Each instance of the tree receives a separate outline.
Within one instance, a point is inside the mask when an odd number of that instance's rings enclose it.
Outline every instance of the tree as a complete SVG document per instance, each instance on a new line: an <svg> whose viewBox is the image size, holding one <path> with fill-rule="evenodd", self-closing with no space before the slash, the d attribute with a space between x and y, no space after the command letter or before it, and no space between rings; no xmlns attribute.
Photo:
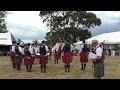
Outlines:
<svg viewBox="0 0 120 90"><path fill-rule="evenodd" d="M7 11L0 11L0 33L3 33L8 32L6 25L5 19L8 13Z"/></svg>
<svg viewBox="0 0 120 90"><path fill-rule="evenodd" d="M47 27L51 30L49 31L55 34L51 36L53 40L55 38L58 42L59 38L63 38L61 39L66 40L68 39L72 41L72 42L76 42L76 39L79 38L81 40L86 39L91 37L91 32L87 30L91 29L89 28L94 28L96 26L100 26L101 24L101 20L99 18L98 19L94 13L83 11L40 11L40 12L39 16L43 19L43 22L47 22ZM50 33L47 33L46 36L47 40L50 40L50 36L48 34Z"/></svg>

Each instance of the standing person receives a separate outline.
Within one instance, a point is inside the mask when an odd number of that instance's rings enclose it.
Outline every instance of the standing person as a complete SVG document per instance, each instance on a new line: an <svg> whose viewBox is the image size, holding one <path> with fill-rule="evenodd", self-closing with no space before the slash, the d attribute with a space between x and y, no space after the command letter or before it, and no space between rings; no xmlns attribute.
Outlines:
<svg viewBox="0 0 120 90"><path fill-rule="evenodd" d="M81 65L81 70L84 70L85 72L86 64L88 61L88 51L89 51L86 43L85 40L81 41L84 42L80 45L80 49L79 52Z"/></svg>
<svg viewBox="0 0 120 90"><path fill-rule="evenodd" d="M35 45L34 47L35 53L39 53L39 49L38 45Z"/></svg>
<svg viewBox="0 0 120 90"><path fill-rule="evenodd" d="M92 40L92 45L94 48L93 52L94 52L95 55L96 53L96 58L91 58L91 59L94 63L94 71L93 75L95 79L102 79L100 78L104 76L104 60L103 51L99 44L98 45L98 41L96 40Z"/></svg>
<svg viewBox="0 0 120 90"><path fill-rule="evenodd" d="M25 55L24 50L24 44L21 45L22 51L22 57L20 58L24 59Z"/></svg>
<svg viewBox="0 0 120 90"><path fill-rule="evenodd" d="M30 48L30 52L33 60L33 64L34 64L35 58L35 50L34 46L35 48L34 44L31 44L29 50Z"/></svg>
<svg viewBox="0 0 120 90"><path fill-rule="evenodd" d="M58 59L61 59L62 48L63 46L63 41L61 39L59 42L59 46L58 55Z"/></svg>
<svg viewBox="0 0 120 90"><path fill-rule="evenodd" d="M26 65L27 72L31 72L32 70L33 59L30 52L30 43L29 43L25 46L24 50L25 54L25 60L24 64Z"/></svg>
<svg viewBox="0 0 120 90"><path fill-rule="evenodd" d="M10 54L11 58L12 64L14 70L16 68L15 57L15 53L16 41L13 41L12 43L11 52L11 56Z"/></svg>
<svg viewBox="0 0 120 90"><path fill-rule="evenodd" d="M63 46L62 40L61 39L59 43L56 43L55 48L54 52L55 51L54 53L55 63L58 63L58 59L61 59L62 48Z"/></svg>
<svg viewBox="0 0 120 90"><path fill-rule="evenodd" d="M112 53L111 57L112 56L113 59L115 56L115 50L113 48Z"/></svg>
<svg viewBox="0 0 120 90"><path fill-rule="evenodd" d="M42 41L42 44L40 46L40 50L39 48L40 54L40 62L39 62L41 65L40 64L41 72L46 72L46 65L48 62L48 57L47 52L48 54L48 48L46 44L45 46L45 41Z"/></svg>
<svg viewBox="0 0 120 90"><path fill-rule="evenodd" d="M16 59L15 60L18 72L19 71L21 70L20 66L21 68L21 63L22 63L21 59L23 58L21 58L22 54L22 48L20 47L20 43L17 43L16 47L15 45L15 52L16 58L15 56Z"/></svg>
<svg viewBox="0 0 120 90"><path fill-rule="evenodd" d="M68 42L65 42L63 49L63 60L65 71L66 73L68 68L68 73L70 69L70 63L72 62L71 51L71 46L69 42L69 40L66 41Z"/></svg>
<svg viewBox="0 0 120 90"><path fill-rule="evenodd" d="M59 44L57 43L56 43L54 52L54 56L55 62L54 61L55 64L58 63L58 59L59 58L58 54L59 56L58 52L59 48Z"/></svg>

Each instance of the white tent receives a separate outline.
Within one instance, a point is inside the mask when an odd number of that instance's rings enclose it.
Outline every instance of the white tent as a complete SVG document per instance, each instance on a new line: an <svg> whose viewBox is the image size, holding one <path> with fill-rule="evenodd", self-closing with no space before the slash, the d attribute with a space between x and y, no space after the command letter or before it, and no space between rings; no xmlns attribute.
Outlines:
<svg viewBox="0 0 120 90"><path fill-rule="evenodd" d="M101 34L88 39L85 41L89 44L91 44L91 41L94 40L98 40L99 44L100 43L104 41L106 41L103 43L110 44L120 43L120 31L116 32L105 33ZM79 48L81 43L83 42L81 41L77 42L73 44L76 45L76 48Z"/></svg>
<svg viewBox="0 0 120 90"><path fill-rule="evenodd" d="M12 34L9 32L5 33L0 33L0 45L12 45L12 41L16 41Z"/></svg>
<svg viewBox="0 0 120 90"><path fill-rule="evenodd" d="M92 39L93 41L94 39L99 41L100 44L101 42L106 41L104 43L112 44L116 43L120 43L120 31L116 32L113 32L101 34L88 39L87 40L88 43L91 43Z"/></svg>

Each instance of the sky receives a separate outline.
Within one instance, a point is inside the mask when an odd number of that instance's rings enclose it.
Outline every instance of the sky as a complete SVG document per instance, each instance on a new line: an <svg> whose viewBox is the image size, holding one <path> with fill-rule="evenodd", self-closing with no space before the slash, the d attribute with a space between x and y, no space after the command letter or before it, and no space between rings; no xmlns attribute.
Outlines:
<svg viewBox="0 0 120 90"><path fill-rule="evenodd" d="M7 25L7 29L13 34L15 38L19 38L25 42L31 42L33 40L40 40L38 41L44 40L44 38L46 34L46 32L50 31L47 29L49 28L47 28L45 23L43 23L41 17L39 16L39 12L41 11L8 11L11 12L6 18ZM102 23L100 27L96 27L93 29L91 29L91 31L93 35L94 36L100 34L109 32L120 31L120 11L88 11L91 12L95 13L97 17L101 19Z"/></svg>

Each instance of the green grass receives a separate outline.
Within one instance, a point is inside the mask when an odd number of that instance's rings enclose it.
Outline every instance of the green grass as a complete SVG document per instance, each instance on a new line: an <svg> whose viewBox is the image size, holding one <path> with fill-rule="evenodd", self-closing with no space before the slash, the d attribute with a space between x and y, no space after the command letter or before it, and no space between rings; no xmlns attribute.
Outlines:
<svg viewBox="0 0 120 90"><path fill-rule="evenodd" d="M92 73L93 72L92 69L92 63L90 60L87 64L87 66L86 71L81 71L80 69L80 65L81 65L79 61L79 57L78 56L74 56L73 62L71 64L70 72L64 72L64 64L62 63L62 59L61 61L60 59L58 64L54 64L54 60L52 56L52 60L49 60L49 63L47 65L47 72L45 73L41 73L40 70L37 58L34 65L33 64L32 72L27 72L24 64L22 62L21 71L19 71L12 69L12 64L10 60L10 59L9 55L8 57L4 57L0 56L0 79L91 79L93 78ZM106 57L105 64L105 77L104 75L103 79L120 79L120 57L116 57L114 58L110 57Z"/></svg>

